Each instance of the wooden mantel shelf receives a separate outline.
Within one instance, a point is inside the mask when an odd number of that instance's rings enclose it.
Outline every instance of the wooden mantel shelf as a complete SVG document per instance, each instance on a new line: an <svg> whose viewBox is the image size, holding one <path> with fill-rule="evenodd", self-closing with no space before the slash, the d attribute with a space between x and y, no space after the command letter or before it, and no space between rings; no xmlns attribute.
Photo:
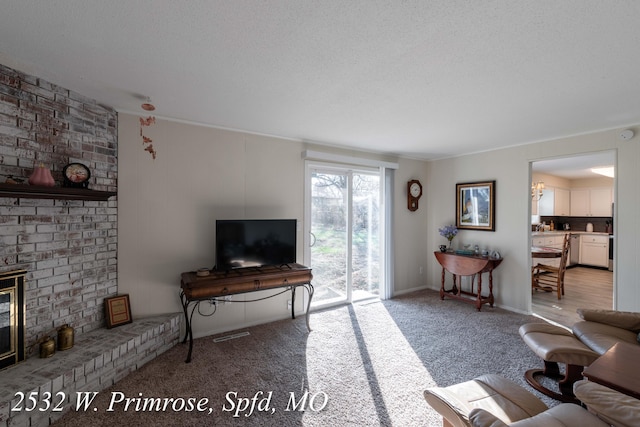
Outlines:
<svg viewBox="0 0 640 427"><path fill-rule="evenodd" d="M90 189L60 187L53 187L37 186L22 184L14 184L0 183L0 197L11 198L23 198L46 199L98 201L106 201L111 197L117 195L117 192L90 190Z"/></svg>

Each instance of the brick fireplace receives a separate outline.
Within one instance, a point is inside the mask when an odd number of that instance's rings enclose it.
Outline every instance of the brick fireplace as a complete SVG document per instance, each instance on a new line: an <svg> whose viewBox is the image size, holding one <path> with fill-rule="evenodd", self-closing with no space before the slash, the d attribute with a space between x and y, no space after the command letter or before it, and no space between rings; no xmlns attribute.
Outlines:
<svg viewBox="0 0 640 427"><path fill-rule="evenodd" d="M63 324L71 324L79 335L104 326L103 298L117 294L117 202L114 198L104 201L60 200L54 198L0 197L0 272L25 269L26 347L32 350L38 340ZM115 192L117 184L117 113L111 107L100 105L94 100L36 77L0 65L0 182L4 183L8 178L25 184L34 167L41 163L51 170L58 187L62 184L62 167L71 162L83 163L91 169L90 189ZM36 348L28 356L38 354Z"/></svg>
<svg viewBox="0 0 640 427"><path fill-rule="evenodd" d="M117 295L117 198L61 198L59 193L50 197L51 190L37 196L29 194L28 177L36 166L42 164L50 169L58 187L62 181L62 169L67 163L77 162L86 165L92 171L88 189L115 193L117 188L117 113L111 108L72 91L4 66L0 64L0 276L23 270L24 300L24 342L16 345L26 350L26 359L12 366L0 366L0 426L47 426L65 413L48 410L23 411L13 408L18 394L48 393L52 396L61 393L69 398L78 391L101 391L178 343L182 313L170 313L152 318L134 319L133 323L108 330L104 328L104 298ZM66 323L75 329L75 345L48 358L39 358L39 341L45 337L55 337L57 329ZM3 329L2 316L5 298L0 297L0 329ZM13 188L23 187L17 195ZM8 179L19 184L8 184ZM53 192L68 190L57 188Z"/></svg>

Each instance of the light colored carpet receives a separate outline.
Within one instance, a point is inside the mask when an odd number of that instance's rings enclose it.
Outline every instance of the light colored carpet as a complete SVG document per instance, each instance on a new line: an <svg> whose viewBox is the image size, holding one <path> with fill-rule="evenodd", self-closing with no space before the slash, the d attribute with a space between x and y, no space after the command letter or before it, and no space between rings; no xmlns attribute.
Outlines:
<svg viewBox="0 0 640 427"><path fill-rule="evenodd" d="M93 404L97 410L67 413L56 425L65 426L125 426L134 425L181 426L440 426L443 420L424 400L422 391L431 386L444 386L468 380L485 373L497 373L517 382L552 406L557 403L530 389L523 378L524 370L543 365L517 334L519 326L527 322L541 322L540 319L486 306L479 313L473 306L452 300L441 301L436 291L417 292L387 301L375 301L311 313L312 332L307 333L304 316L245 329L251 335L217 343L210 337L195 340L192 363L184 364L188 346L180 344L98 395ZM128 398L144 397L208 399L207 411L135 411L135 401L126 412L122 403L113 405L113 411L107 411L112 398L121 396L118 391ZM238 404L237 398L253 398L263 405L248 416L250 408L234 417ZM306 411L287 409L292 395L299 401L309 391ZM265 408L270 391L269 410Z"/></svg>

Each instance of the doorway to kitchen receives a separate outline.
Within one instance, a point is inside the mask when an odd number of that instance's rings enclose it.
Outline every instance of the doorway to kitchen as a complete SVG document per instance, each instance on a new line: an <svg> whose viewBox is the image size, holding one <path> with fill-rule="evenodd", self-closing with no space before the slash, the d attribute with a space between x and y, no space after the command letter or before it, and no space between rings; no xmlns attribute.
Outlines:
<svg viewBox="0 0 640 427"><path fill-rule="evenodd" d="M613 272L615 247L614 208L616 150L598 152L531 162L531 246L543 245L553 247L554 238L560 240L564 234L569 233L571 244L564 281L565 293L559 301L555 293L533 290L531 308L535 315L569 327L578 320L576 308L612 309L615 290ZM532 265L539 263L548 264L559 263L559 259L552 260L548 259L532 258Z"/></svg>

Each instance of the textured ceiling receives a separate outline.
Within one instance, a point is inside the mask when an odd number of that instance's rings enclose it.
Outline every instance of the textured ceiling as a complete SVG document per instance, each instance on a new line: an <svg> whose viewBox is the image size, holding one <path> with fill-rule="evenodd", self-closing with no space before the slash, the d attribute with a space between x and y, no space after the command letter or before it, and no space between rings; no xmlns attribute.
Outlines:
<svg viewBox="0 0 640 427"><path fill-rule="evenodd" d="M0 63L41 77L126 112L142 113L140 100L151 96L157 116L288 138L429 159L493 149L640 123L640 24L640 2L619 0L487 1L424 0L412 1L330 0L213 1L139 0L3 0L0 9Z"/></svg>
<svg viewBox="0 0 640 427"><path fill-rule="evenodd" d="M599 168L612 166L616 166L616 152L611 150L601 152L584 154L568 157L561 157L548 160L538 161L532 163L532 171L534 172L547 174L569 179L577 179L598 177L601 176L591 171L592 168Z"/></svg>

